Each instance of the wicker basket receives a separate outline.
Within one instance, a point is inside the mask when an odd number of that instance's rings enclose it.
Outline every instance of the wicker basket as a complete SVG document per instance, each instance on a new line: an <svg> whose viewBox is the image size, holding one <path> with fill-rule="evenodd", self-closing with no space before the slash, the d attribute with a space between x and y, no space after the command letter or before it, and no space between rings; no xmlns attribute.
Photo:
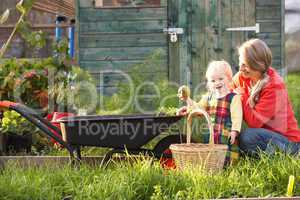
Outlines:
<svg viewBox="0 0 300 200"><path fill-rule="evenodd" d="M226 153L228 149L228 145L218 144L214 144L213 133L213 129L211 121L208 114L204 110L196 109L189 114L187 118L187 144L172 144L170 147L173 156L175 160L176 165L178 169L191 168L189 167L196 168L201 168L212 171L217 171L222 169L224 164ZM204 115L208 124L210 134L209 143L210 144L190 143L191 139L191 135L192 117L195 116L199 116L199 114Z"/></svg>

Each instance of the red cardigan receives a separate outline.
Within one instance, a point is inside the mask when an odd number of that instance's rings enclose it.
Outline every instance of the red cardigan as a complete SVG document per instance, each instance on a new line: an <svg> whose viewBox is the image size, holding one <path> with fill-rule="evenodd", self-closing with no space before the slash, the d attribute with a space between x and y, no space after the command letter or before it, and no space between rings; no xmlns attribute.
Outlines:
<svg viewBox="0 0 300 200"><path fill-rule="evenodd" d="M250 79L244 78L239 71L234 77L234 87L239 87L243 88L245 92L242 96L243 117L248 126L252 128L264 128L279 133L288 138L289 141L300 142L300 132L297 121L295 118L294 114L288 95L284 82L277 72L272 68L270 67L267 73L270 77L270 82L264 87L260 93L259 100L253 109L252 109L247 101L249 97L251 85Z"/></svg>

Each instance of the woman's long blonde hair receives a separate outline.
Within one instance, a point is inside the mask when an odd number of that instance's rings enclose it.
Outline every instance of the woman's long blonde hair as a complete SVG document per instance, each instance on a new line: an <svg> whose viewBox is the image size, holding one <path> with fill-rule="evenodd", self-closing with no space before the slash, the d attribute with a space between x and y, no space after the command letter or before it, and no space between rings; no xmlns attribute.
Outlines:
<svg viewBox="0 0 300 200"><path fill-rule="evenodd" d="M252 108L253 108L258 101L259 99L259 95L261 91L269 81L269 77L267 74L267 72L272 62L272 53L270 49L265 42L259 39L252 39L245 42L239 47L238 51L240 55L243 55L245 64L251 68L252 69L261 72L262 76L262 79L260 80L252 87L249 99L249 103Z"/></svg>

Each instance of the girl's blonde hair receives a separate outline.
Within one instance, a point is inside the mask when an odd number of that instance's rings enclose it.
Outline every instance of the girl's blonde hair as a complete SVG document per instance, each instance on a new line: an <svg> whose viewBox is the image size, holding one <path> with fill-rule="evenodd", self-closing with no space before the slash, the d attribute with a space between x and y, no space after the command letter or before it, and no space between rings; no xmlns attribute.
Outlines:
<svg viewBox="0 0 300 200"><path fill-rule="evenodd" d="M228 80L228 84L226 86L230 89L232 89L232 79L233 75L231 67L229 63L223 60L219 61L211 61L208 65L208 67L206 73L206 79L209 80L209 77L215 73L220 73L224 74L224 75L227 79ZM207 83L207 89L210 91L209 83Z"/></svg>
<svg viewBox="0 0 300 200"><path fill-rule="evenodd" d="M208 79L210 75L211 75L217 72L220 73L224 73L224 74L227 78L227 79L231 81L233 75L231 67L229 63L223 60L219 61L211 61L208 65L208 67L206 73L206 78Z"/></svg>
<svg viewBox="0 0 300 200"><path fill-rule="evenodd" d="M259 98L259 94L260 92L269 81L269 77L267 74L267 72L272 62L272 53L270 49L265 42L259 39L252 39L243 43L238 49L239 54L243 56L245 64L251 68L253 70L261 72L263 78L260 80L252 87L250 96L249 101L250 106L253 108L257 102Z"/></svg>

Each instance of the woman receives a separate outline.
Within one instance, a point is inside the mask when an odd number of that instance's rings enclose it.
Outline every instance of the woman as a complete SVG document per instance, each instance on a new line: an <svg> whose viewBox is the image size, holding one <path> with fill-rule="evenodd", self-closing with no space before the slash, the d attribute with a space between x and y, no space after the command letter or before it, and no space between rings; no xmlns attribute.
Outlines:
<svg viewBox="0 0 300 200"><path fill-rule="evenodd" d="M241 133L239 137L240 147L244 153L255 155L261 150L269 154L273 154L276 149L278 149L286 153L297 154L300 150L300 132L287 92L284 82L277 72L271 67L272 55L271 51L267 45L260 39L252 39L242 44L238 49L239 55L239 64L240 68L238 73L234 77L234 86L241 96L243 111L243 117L249 128L248 128Z"/></svg>

